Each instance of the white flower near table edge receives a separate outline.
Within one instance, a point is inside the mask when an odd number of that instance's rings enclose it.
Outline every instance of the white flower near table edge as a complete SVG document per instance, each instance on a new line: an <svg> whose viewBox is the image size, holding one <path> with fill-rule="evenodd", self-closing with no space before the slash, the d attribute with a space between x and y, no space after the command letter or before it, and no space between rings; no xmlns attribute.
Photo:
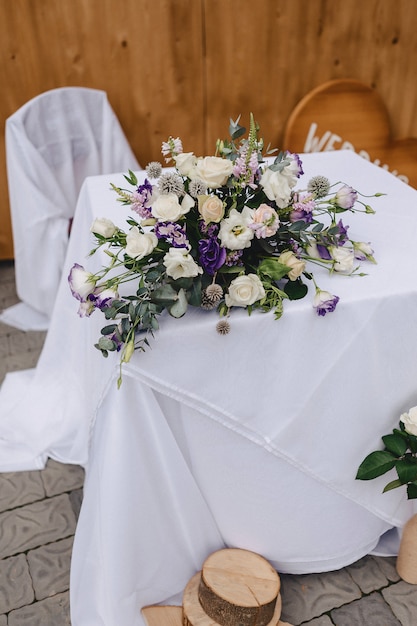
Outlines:
<svg viewBox="0 0 417 626"><path fill-rule="evenodd" d="M263 154L264 142L258 136L259 129L251 114L248 138L243 138L247 130L236 121L230 120L230 141L217 140L215 156L198 157L192 152L184 152L181 140L170 137L161 147L166 161L176 164L172 171L164 170L160 162L154 161L147 165L145 182L140 184L132 171L124 176L131 190L111 185L121 203L130 207L135 216L127 219L128 231L119 228L108 218L96 218L91 227L96 243L90 256L103 246L110 262L94 275L76 262L71 269L68 279L72 294L79 302L78 314L86 318L99 309L107 321L95 346L107 357L110 352L121 352L120 365L129 361L135 350L144 350L159 325L158 317L166 310L175 318L183 317L189 305L209 311L216 310L220 317L216 327L222 336L230 331L230 314L234 307L245 308L249 314L255 309L265 312L273 311L277 320L284 312L284 301L304 298L308 292L307 280L314 288L313 308L320 317L335 310L340 297L318 287L310 267L316 264L338 274L364 276L359 270L361 261L375 262L371 242L352 241L340 214L348 212L375 213L358 191L343 182L331 184L325 176L315 175L304 190L296 190L296 184L303 171L299 155L287 151L281 152L273 159L265 160L273 151ZM120 295L124 283L132 287L131 295Z"/></svg>
<svg viewBox="0 0 417 626"><path fill-rule="evenodd" d="M356 476L357 480L369 480L377 478L395 469L396 477L384 487L383 493L406 485L408 499L417 499L417 405L400 415L398 428L393 428L392 433L381 436L385 448L374 451L368 454L359 466Z"/></svg>

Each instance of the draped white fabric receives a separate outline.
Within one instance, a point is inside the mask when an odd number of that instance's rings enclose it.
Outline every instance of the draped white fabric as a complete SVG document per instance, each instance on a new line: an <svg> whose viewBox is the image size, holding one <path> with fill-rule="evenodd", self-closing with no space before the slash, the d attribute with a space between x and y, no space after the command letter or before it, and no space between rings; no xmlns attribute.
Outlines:
<svg viewBox="0 0 417 626"><path fill-rule="evenodd" d="M69 220L73 217L81 185L87 176L139 169L138 163L104 91L77 87L66 87L48 91L32 99L6 120L6 148L7 170L13 235L17 294L22 302L4 311L0 318L5 323L26 330L41 330L47 328L58 288L68 243Z"/></svg>
<svg viewBox="0 0 417 626"><path fill-rule="evenodd" d="M191 309L180 321L165 316L149 350L135 355L124 369L122 388L116 389L117 355L104 360L93 346L105 321L97 312L89 319L79 319L65 277L61 283L45 345L36 372L8 375L0 395L0 470L41 468L47 457L87 466L85 494L74 545L71 579L71 609L73 626L142 626L140 607L178 595L210 552L225 545L249 548L266 556L280 572L301 573L337 569L376 549L381 535L393 527L402 527L414 509L402 490L381 494L386 477L368 483L355 481L357 467L366 454L380 445L380 437L398 423L399 414L417 403L417 283L417 192L384 171L348 151L302 156L305 173L300 188L315 173L351 184L364 194L385 193L380 199L363 199L377 210L375 215L344 215L352 240L372 242L378 264L363 264L364 277L331 276L319 269L314 273L320 287L341 296L336 311L322 319L313 313L311 298L285 303L284 317L276 322L271 315L232 311L230 335L220 336L215 332L216 314ZM64 274L75 261L94 271L103 262L98 255L85 259L93 244L88 230L94 217L106 216L122 226L129 210L119 205L108 183L123 185L123 175L88 178L80 193Z"/></svg>

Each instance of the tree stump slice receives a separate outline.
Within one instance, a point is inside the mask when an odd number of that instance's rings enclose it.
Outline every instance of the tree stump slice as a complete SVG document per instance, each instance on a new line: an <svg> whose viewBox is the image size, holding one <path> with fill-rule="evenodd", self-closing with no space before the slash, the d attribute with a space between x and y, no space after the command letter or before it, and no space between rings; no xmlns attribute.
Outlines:
<svg viewBox="0 0 417 626"><path fill-rule="evenodd" d="M200 603L206 613L221 626L267 626L273 617L277 598L280 590L280 580L278 574L264 558L257 554L248 550L230 548L217 551L210 555L203 564L198 594Z"/></svg>
<svg viewBox="0 0 417 626"><path fill-rule="evenodd" d="M183 626L224 626L224 624L217 622L205 612L200 603L198 595L201 578L201 572L198 572L188 583L184 592L183 601ZM280 618L282 607L281 595L278 594L275 605L275 610L271 620L266 626L286 626L284 623L280 622ZM242 622L235 621L232 626L241 626ZM253 626L257 626L257 622L253 622Z"/></svg>
<svg viewBox="0 0 417 626"><path fill-rule="evenodd" d="M158 605L154 606L150 606L142 608L142 614L146 622L147 626L182 626L182 608L177 606L167 606Z"/></svg>

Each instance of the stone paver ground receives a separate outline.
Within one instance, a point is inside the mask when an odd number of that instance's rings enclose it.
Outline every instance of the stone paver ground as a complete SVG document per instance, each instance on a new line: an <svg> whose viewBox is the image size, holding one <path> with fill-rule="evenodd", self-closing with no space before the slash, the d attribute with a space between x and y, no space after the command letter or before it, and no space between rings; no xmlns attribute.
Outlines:
<svg viewBox="0 0 417 626"><path fill-rule="evenodd" d="M82 468L49 460L44 470L0 474L0 626L70 626L69 575L72 544L82 499L84 473ZM283 609L281 619L295 626L417 626L417 586L409 585L400 579L395 568L395 559L367 556L356 563L337 571L318 574L300 575L281 575ZM35 367L46 335L40 332L22 332L0 323L0 384L7 372ZM18 301L15 290L13 263L2 261L0 265L0 310Z"/></svg>

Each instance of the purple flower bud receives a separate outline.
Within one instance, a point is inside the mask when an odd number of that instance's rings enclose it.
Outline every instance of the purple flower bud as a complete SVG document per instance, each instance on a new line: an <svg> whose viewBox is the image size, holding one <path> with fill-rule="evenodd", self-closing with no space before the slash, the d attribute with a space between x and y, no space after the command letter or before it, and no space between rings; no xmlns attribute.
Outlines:
<svg viewBox="0 0 417 626"><path fill-rule="evenodd" d="M328 313L334 311L339 300L339 297L331 294L327 291L321 290L317 288L316 290L316 294L314 299L313 306L319 316L324 316Z"/></svg>

